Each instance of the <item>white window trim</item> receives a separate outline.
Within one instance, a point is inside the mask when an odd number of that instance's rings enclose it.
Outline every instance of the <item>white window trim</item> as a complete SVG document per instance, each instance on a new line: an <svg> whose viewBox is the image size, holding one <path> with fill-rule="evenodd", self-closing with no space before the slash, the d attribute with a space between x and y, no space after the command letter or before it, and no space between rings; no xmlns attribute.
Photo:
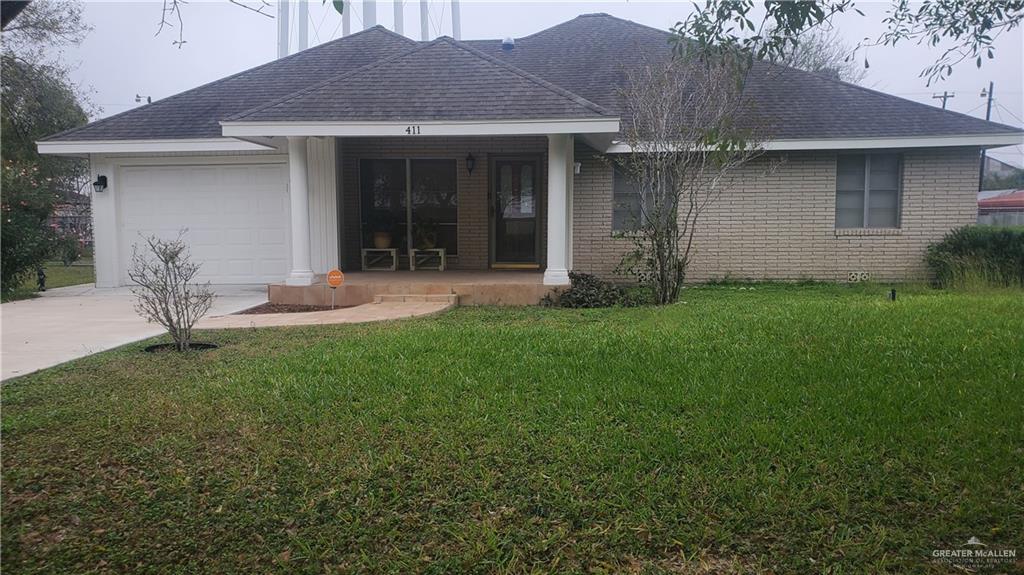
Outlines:
<svg viewBox="0 0 1024 575"><path fill-rule="evenodd" d="M895 235L884 232L887 230L902 230L902 211L904 168L904 159L902 154L896 153L883 154L879 153L850 154L864 157L864 172L862 225L857 227L838 227L838 217L834 218L834 227L838 235ZM870 226L870 194L871 190L870 179L871 172L870 168L872 156L891 155L896 156L898 164L896 211L896 227L876 227ZM876 230L883 232L875 234L844 234L849 230ZM838 179L838 166L839 158L848 154L840 154L836 159L837 181ZM838 202L838 181L836 187L835 201Z"/></svg>

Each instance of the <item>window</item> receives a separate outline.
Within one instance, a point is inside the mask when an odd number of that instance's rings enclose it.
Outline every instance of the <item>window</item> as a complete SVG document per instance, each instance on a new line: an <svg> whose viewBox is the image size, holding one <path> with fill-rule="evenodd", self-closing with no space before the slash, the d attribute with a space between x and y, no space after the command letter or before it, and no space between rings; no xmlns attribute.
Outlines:
<svg viewBox="0 0 1024 575"><path fill-rule="evenodd" d="M360 167L362 242L364 247L374 247L375 243L374 236L387 235L389 247L398 248L401 252L406 250L407 224L406 202L407 198L406 160L361 160Z"/></svg>
<svg viewBox="0 0 1024 575"><path fill-rule="evenodd" d="M445 248L447 255L457 255L457 213L456 162L452 160L411 160L411 183L412 235L414 248Z"/></svg>
<svg viewBox="0 0 1024 575"><path fill-rule="evenodd" d="M838 156L837 167L836 228L899 228L900 208L901 168L900 156L893 154L859 154Z"/></svg>
<svg viewBox="0 0 1024 575"><path fill-rule="evenodd" d="M613 197L612 228L613 232L626 232L636 230L639 226L641 214L640 205L640 197L636 183L620 170L615 167L613 183Z"/></svg>
<svg viewBox="0 0 1024 575"><path fill-rule="evenodd" d="M445 248L448 255L457 255L457 217L456 160L387 160L365 159L360 161L362 241L364 247L373 247L377 242L375 236L385 235L391 247L405 253L410 248Z"/></svg>

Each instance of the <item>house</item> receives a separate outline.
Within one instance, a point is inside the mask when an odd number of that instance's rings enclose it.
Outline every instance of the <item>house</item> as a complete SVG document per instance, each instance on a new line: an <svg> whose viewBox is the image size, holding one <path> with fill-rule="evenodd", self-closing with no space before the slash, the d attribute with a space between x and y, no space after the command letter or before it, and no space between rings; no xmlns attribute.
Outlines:
<svg viewBox="0 0 1024 575"><path fill-rule="evenodd" d="M445 249L447 274L527 270L537 286L564 286L572 269L612 278L629 242L620 233L630 191L605 157L630 151L619 135L624 69L671 50L668 33L603 14L589 14L516 40L414 41L377 26L38 142L41 153L89 157L93 176L106 189L93 195L96 274L98 286L124 286L133 245L145 234L172 234L185 227L194 258L202 263L202 279L225 284L270 283L272 299L321 287L324 273L338 265L347 273L370 267L408 269L408 247ZM793 69L758 62L747 79L758 117L772 126L767 155L746 168L744 185L716 203L700 223L689 280L718 278L846 280L852 272L886 280L922 276L922 250L952 228L975 221L980 150L1022 142L1021 131ZM767 176L762 162L785 160ZM401 277L377 272L375 281Z"/></svg>
<svg viewBox="0 0 1024 575"><path fill-rule="evenodd" d="M91 247L92 243L91 232L91 218L90 214L91 202L87 195L72 191L54 205L52 214L49 220L49 225L63 234L72 234L78 237L84 247Z"/></svg>
<svg viewBox="0 0 1024 575"><path fill-rule="evenodd" d="M1020 175L1023 170L1011 164L988 155L985 159L985 164L984 173L985 177L1004 178L1014 177Z"/></svg>

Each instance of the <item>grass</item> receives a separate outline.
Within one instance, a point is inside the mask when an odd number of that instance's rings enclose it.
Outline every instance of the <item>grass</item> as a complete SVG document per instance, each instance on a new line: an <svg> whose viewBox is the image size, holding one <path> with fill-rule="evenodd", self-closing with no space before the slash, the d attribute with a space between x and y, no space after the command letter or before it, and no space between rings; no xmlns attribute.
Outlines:
<svg viewBox="0 0 1024 575"><path fill-rule="evenodd" d="M440 316L387 324L210 332L201 335L223 346L212 353L147 355L139 343L15 380L3 386L2 562L5 573L110 572L635 573L948 573L929 559L934 548L957 548L972 535L993 547L1024 548L1024 295L1019 291L957 293L901 288L897 302L886 301L887 287L757 285L689 289L680 304L662 309L579 310L460 308Z"/></svg>
<svg viewBox="0 0 1024 575"><path fill-rule="evenodd" d="M65 266L59 261L46 262L44 267L47 278L46 285L48 289L91 283L95 283L95 274L92 259L83 259L70 266ZM3 302L32 298L38 295L36 278L34 274L10 294L4 297Z"/></svg>

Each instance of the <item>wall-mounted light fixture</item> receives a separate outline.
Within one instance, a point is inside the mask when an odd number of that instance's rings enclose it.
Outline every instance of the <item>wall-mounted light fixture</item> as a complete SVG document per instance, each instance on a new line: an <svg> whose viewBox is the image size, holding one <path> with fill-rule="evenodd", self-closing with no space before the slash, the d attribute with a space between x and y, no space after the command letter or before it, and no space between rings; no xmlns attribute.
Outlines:
<svg viewBox="0 0 1024 575"><path fill-rule="evenodd" d="M468 173L471 175L475 168L476 160L470 152L465 159L466 168Z"/></svg>
<svg viewBox="0 0 1024 575"><path fill-rule="evenodd" d="M582 162L574 162L574 174L578 175L579 174L581 173Z"/></svg>
<svg viewBox="0 0 1024 575"><path fill-rule="evenodd" d="M107 181L107 177L104 175L99 175L96 181L92 184L95 192L98 193L102 192L106 190L108 186Z"/></svg>

